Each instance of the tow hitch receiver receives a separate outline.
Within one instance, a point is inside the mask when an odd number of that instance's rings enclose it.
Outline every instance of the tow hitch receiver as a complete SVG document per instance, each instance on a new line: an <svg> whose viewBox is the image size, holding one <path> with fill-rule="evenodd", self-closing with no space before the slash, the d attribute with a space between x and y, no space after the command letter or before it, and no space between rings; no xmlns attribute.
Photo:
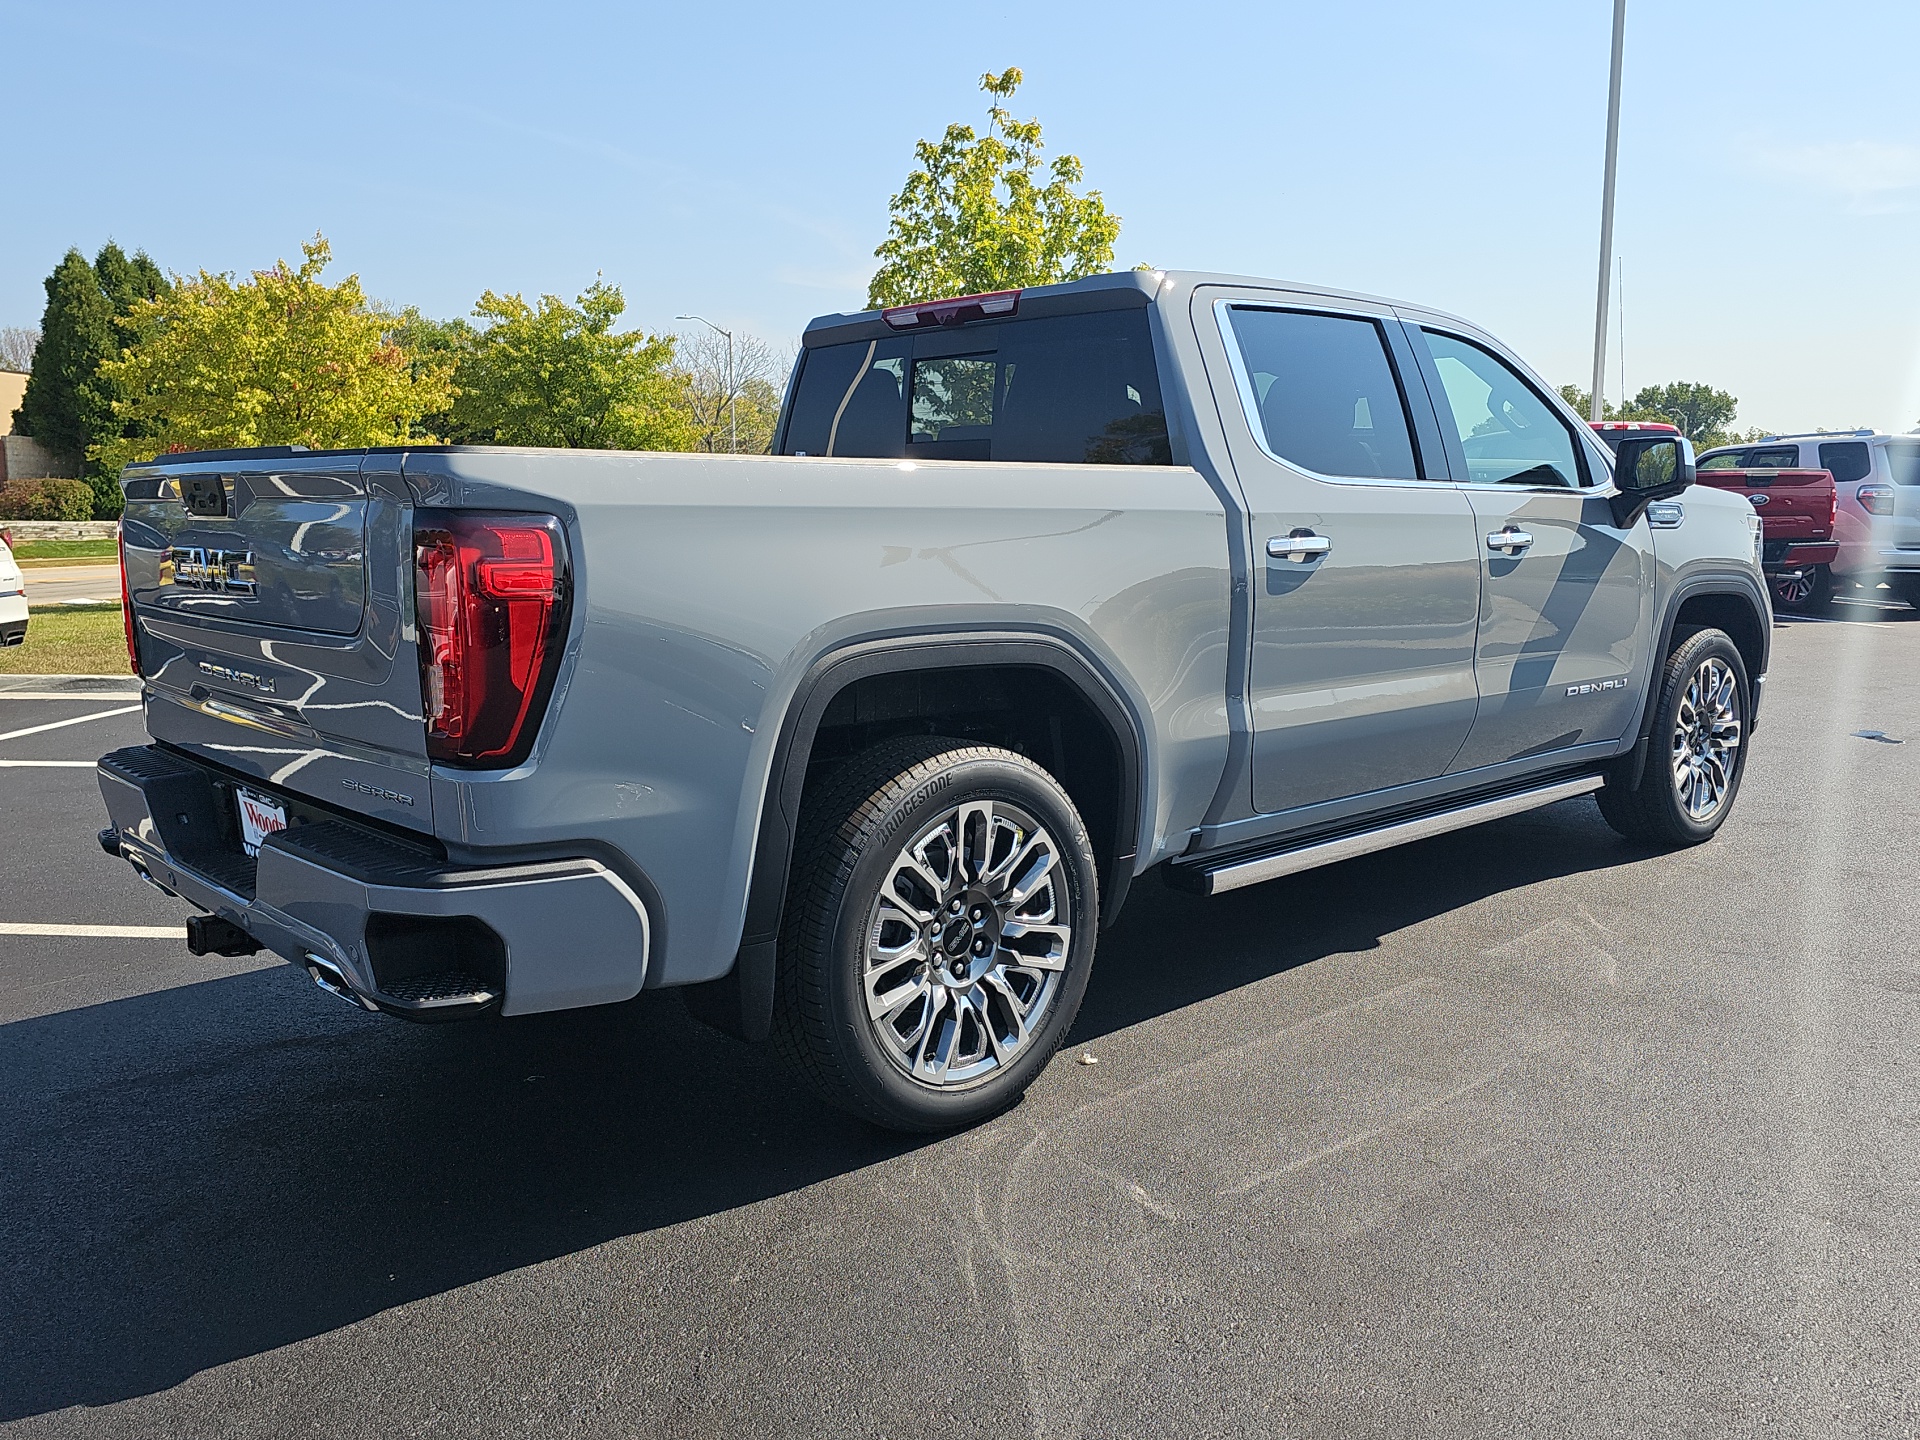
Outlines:
<svg viewBox="0 0 1920 1440"><path fill-rule="evenodd" d="M246 931L226 920L212 915L194 915L187 920L187 946L191 954L198 956L213 955L235 957L255 954L264 947Z"/></svg>

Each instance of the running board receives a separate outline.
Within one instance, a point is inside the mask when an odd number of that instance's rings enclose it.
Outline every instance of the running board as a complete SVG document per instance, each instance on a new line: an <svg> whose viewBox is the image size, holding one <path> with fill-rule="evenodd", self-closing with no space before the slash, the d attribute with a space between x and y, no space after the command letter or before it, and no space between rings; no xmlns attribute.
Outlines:
<svg viewBox="0 0 1920 1440"><path fill-rule="evenodd" d="M1166 878L1178 888L1214 895L1531 810L1596 791L1607 783L1601 775L1588 775L1504 795L1362 831L1266 852L1210 859L1199 857L1169 862Z"/></svg>

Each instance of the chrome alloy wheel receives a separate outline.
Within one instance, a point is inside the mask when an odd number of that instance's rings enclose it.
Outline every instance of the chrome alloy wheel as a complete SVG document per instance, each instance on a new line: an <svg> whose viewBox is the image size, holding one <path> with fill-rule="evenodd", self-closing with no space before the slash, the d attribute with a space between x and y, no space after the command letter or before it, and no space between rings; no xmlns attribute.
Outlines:
<svg viewBox="0 0 1920 1440"><path fill-rule="evenodd" d="M1703 661L1690 678L1681 697L1671 743L1671 760L1675 786L1681 805L1695 822L1708 821L1723 805L1730 790L1743 730L1738 683L1731 667L1722 658L1710 657Z"/></svg>
<svg viewBox="0 0 1920 1440"><path fill-rule="evenodd" d="M885 874L865 929L863 988L869 1023L883 1051L917 1083L938 1089L959 1089L978 1083L1017 1059L1038 1032L1059 990L1072 945L1072 899L1059 849L1044 827L1019 808L1002 801L968 801L925 827L897 854Z"/></svg>

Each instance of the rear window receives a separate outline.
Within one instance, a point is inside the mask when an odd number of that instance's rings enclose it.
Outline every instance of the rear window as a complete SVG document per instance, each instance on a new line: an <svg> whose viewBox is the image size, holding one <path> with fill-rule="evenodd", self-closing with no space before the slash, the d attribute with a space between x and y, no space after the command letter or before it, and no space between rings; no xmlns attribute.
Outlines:
<svg viewBox="0 0 1920 1440"><path fill-rule="evenodd" d="M1765 447L1749 452L1745 468L1754 469L1800 469L1798 446Z"/></svg>
<svg viewBox="0 0 1920 1440"><path fill-rule="evenodd" d="M1727 470L1743 468L1744 452L1725 452L1702 457L1696 468L1700 470Z"/></svg>
<svg viewBox="0 0 1920 1440"><path fill-rule="evenodd" d="M1903 486L1920 486L1920 440L1898 439L1887 442L1884 448L1886 461L1893 482Z"/></svg>
<svg viewBox="0 0 1920 1440"><path fill-rule="evenodd" d="M1871 455L1865 442L1845 442L1823 443L1818 448L1819 468L1828 470L1837 483L1847 483L1866 479L1872 470Z"/></svg>
<svg viewBox="0 0 1920 1440"><path fill-rule="evenodd" d="M807 349L781 448L782 453L858 457L1137 464L1171 464L1164 408L1143 308L1072 316L1045 317Z"/></svg>

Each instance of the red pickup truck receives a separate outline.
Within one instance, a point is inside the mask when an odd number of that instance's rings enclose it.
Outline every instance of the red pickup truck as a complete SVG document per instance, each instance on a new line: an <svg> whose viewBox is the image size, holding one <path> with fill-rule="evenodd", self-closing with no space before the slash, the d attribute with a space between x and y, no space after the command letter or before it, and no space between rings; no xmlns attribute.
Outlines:
<svg viewBox="0 0 1920 1440"><path fill-rule="evenodd" d="M1742 493L1758 512L1763 524L1763 565L1777 605L1800 610L1824 609L1832 597L1832 565L1838 554L1836 535L1838 488L1828 470L1766 467L1736 468L1733 455L1710 457L1696 472L1697 483ZM1613 421L1593 424L1597 436L1612 449L1624 435L1652 431L1678 433L1677 427L1659 422Z"/></svg>

